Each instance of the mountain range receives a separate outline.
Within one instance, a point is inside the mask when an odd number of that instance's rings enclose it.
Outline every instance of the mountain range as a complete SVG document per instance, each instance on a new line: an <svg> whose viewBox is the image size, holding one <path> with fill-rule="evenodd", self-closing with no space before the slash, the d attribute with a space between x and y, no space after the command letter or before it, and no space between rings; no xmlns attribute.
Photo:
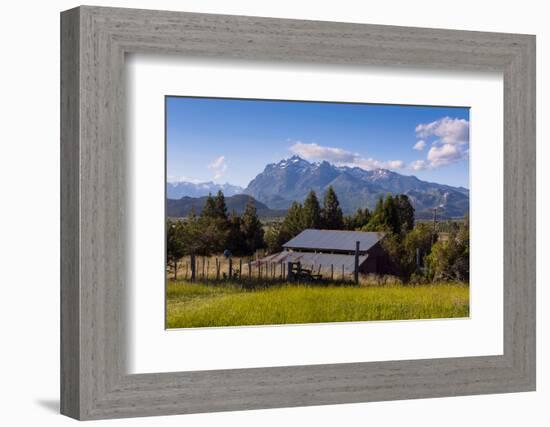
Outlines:
<svg viewBox="0 0 550 427"><path fill-rule="evenodd" d="M415 209L415 217L420 218L431 218L433 214L431 209L437 207L438 218L455 218L462 217L469 212L469 189L423 181L414 176L408 176L384 169L365 170L357 167L337 166L326 161L318 162L310 162L298 156L294 156L276 163L266 165L263 171L252 180L245 189L227 184L228 192L220 187L227 197L241 192L252 197L270 211L284 211L295 201L302 202L310 191L314 190L322 202L322 196L329 186L333 187L337 195L344 213L349 214L360 208L367 207L373 209L379 197L388 193L408 195ZM170 195L193 196L204 189L193 187L202 184L180 183L177 186L179 192L167 188L168 198L179 198ZM209 190L213 195L218 189ZM213 184L213 189L218 184L204 183L203 184ZM246 203L245 199L239 201Z"/></svg>
<svg viewBox="0 0 550 427"><path fill-rule="evenodd" d="M264 204L256 200L251 196L243 194L236 195L225 197L226 206L228 214L235 213L241 215L244 211L249 200L252 200L257 212L258 216L262 218L272 218L284 216L286 210L274 210L270 209ZM167 199L166 211L168 217L184 217L189 215L193 212L198 215L201 213L208 196L196 197L185 196L179 199Z"/></svg>
<svg viewBox="0 0 550 427"><path fill-rule="evenodd" d="M178 182L168 182L166 189L168 199L179 199L182 197L199 197L206 196L209 194L216 194L220 189L224 194L226 196L231 196L244 193L244 189L240 186L232 185L228 183L223 184L219 184L212 182L204 182L196 183L184 181L180 181Z"/></svg>

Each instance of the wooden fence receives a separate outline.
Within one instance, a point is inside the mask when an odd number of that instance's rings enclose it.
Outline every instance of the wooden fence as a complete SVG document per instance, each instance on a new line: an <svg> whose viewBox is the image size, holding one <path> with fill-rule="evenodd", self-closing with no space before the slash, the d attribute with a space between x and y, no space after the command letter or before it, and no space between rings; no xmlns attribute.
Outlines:
<svg viewBox="0 0 550 427"><path fill-rule="evenodd" d="M298 281L355 281L355 272L346 271L345 265L336 265L306 264L298 262L273 262L257 260L252 258L237 258L189 256L179 260L177 273L172 266L167 270L168 279L196 282L233 281L256 281L261 280L267 282Z"/></svg>

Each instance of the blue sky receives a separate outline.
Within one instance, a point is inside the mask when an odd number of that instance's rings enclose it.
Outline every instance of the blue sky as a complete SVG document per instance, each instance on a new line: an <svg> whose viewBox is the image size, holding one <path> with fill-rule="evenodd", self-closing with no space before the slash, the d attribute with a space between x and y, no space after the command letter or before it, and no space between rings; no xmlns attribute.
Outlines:
<svg viewBox="0 0 550 427"><path fill-rule="evenodd" d="M424 180L469 188L469 108L305 102L175 97L166 97L167 176L169 181L217 182L245 186L269 164L296 154L312 162L326 160L337 165L358 166L365 169L386 168L405 175L414 175Z"/></svg>

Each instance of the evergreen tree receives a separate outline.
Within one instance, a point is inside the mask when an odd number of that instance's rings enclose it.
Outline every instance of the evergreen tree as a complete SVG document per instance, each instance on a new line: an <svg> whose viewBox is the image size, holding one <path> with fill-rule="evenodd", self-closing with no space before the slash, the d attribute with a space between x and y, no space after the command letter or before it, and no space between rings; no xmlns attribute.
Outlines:
<svg viewBox="0 0 550 427"><path fill-rule="evenodd" d="M368 208L362 209L362 213L360 209L357 215L359 219L358 222L358 226L361 227L365 225L369 222L372 215Z"/></svg>
<svg viewBox="0 0 550 427"><path fill-rule="evenodd" d="M361 228L362 231L387 231L387 228L384 222L384 199L382 195L378 199L374 210L370 216L368 223Z"/></svg>
<svg viewBox="0 0 550 427"><path fill-rule="evenodd" d="M265 234L265 242L268 253L272 254L280 251L283 249L282 246L287 240L283 240L286 238L281 232L282 226L282 222L275 222L271 225L270 225Z"/></svg>
<svg viewBox="0 0 550 427"><path fill-rule="evenodd" d="M373 216L381 216L383 213L383 209L384 199L383 195L380 195L377 201L377 204L376 204Z"/></svg>
<svg viewBox="0 0 550 427"><path fill-rule="evenodd" d="M344 226L344 230L348 230L351 231L356 230L355 223L355 216L353 215L347 215L343 217Z"/></svg>
<svg viewBox="0 0 550 427"><path fill-rule="evenodd" d="M391 194L388 194L385 199L382 195L378 200L375 209L367 225L361 229L364 231L383 231L398 234L401 232L401 226L400 215L398 205L398 196L393 197Z"/></svg>
<svg viewBox="0 0 550 427"><path fill-rule="evenodd" d="M323 208L321 216L322 220L322 227L326 229L340 230L344 228L344 224L342 211L339 205L339 202L335 192L331 185L326 192L324 197Z"/></svg>
<svg viewBox="0 0 550 427"><path fill-rule="evenodd" d="M186 253L184 241L184 225L182 221L174 221L168 220L166 226L166 239L167 261L168 265L172 265L174 273L174 280L177 280L177 276L178 262Z"/></svg>
<svg viewBox="0 0 550 427"><path fill-rule="evenodd" d="M237 255L244 255L248 253L248 249L246 243L245 237L242 228L242 221L241 217L234 212L228 217L228 232L226 241L225 248L230 250L232 254Z"/></svg>
<svg viewBox="0 0 550 427"><path fill-rule="evenodd" d="M281 236L280 238L285 242L289 240L297 235L305 229L303 218L303 208L301 204L297 202L293 202L286 214L282 224L280 232Z"/></svg>
<svg viewBox="0 0 550 427"><path fill-rule="evenodd" d="M403 194L396 196L397 202L398 214L400 226L400 232L407 233L413 230L414 226L414 209L407 195Z"/></svg>
<svg viewBox="0 0 550 427"><path fill-rule="evenodd" d="M390 231L396 234L399 234L401 230L401 226L400 222L399 213L396 200L391 194L388 194L384 202L383 207L383 218L382 222L388 229Z"/></svg>
<svg viewBox="0 0 550 427"><path fill-rule="evenodd" d="M321 209L315 191L311 190L305 200L303 206L303 224L305 228L317 229L321 228Z"/></svg>
<svg viewBox="0 0 550 427"><path fill-rule="evenodd" d="M215 217L223 220L227 220L228 218L227 213L227 209L223 192L219 190L214 200L215 212Z"/></svg>
<svg viewBox="0 0 550 427"><path fill-rule="evenodd" d="M344 228L347 230L360 230L368 224L371 218L371 214L367 207L364 209L358 208L354 215L346 216L344 219Z"/></svg>
<svg viewBox="0 0 550 427"><path fill-rule="evenodd" d="M206 200L200 215L201 218L217 218L216 204L214 199L211 194L210 192Z"/></svg>
<svg viewBox="0 0 550 427"><path fill-rule="evenodd" d="M254 206L253 199L249 198L244 212L241 218L241 231L249 254L253 254L256 250L264 247L264 231L261 223L257 215L256 207Z"/></svg>

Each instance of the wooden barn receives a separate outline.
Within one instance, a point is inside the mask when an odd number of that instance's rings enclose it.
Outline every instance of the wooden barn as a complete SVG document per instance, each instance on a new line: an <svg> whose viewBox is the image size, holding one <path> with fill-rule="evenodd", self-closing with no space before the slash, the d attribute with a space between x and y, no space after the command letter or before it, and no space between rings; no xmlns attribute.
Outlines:
<svg viewBox="0 0 550 427"><path fill-rule="evenodd" d="M388 263L386 255L380 243L385 233L371 232L306 229L283 245L284 251L264 258L260 262L275 263L300 263L305 266L311 266L312 269L341 271L350 274L355 272L356 258L359 273L368 274L368 273L383 274L388 271Z"/></svg>

